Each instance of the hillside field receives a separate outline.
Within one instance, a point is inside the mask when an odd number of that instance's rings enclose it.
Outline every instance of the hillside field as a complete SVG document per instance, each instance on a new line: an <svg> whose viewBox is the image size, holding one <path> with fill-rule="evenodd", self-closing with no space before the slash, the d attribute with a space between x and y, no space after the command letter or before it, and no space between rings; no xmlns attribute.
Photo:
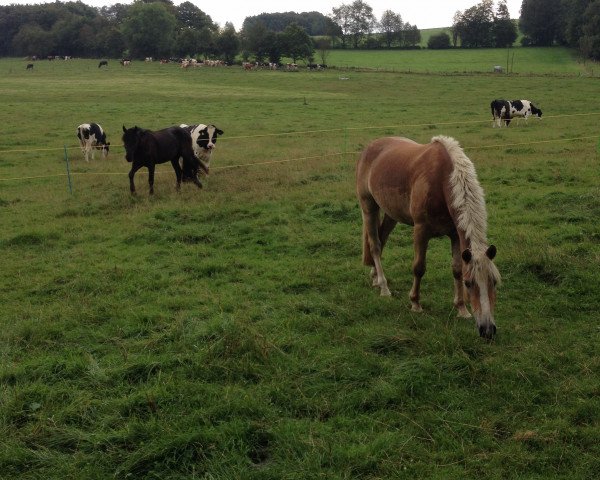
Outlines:
<svg viewBox="0 0 600 480"><path fill-rule="evenodd" d="M481 58L490 52L392 52L372 65L373 54L327 60L334 67L323 71L244 71L241 67L181 69L177 65L137 62L125 69L112 59L105 70L95 60L36 62L32 72L21 59L0 59L0 226L0 478L5 479L465 479L594 479L600 469L600 327L600 228L599 139L598 77L563 50L515 49L515 75L480 74L507 56ZM479 338L472 320L458 319L453 308L449 240L430 242L422 292L423 314L410 312L412 250L411 228L399 225L391 236L382 259L393 297L383 299L370 285L368 269L361 265L361 217L354 191L356 156L373 138L398 134L424 143L439 134L456 137L474 163L486 194L489 240L499 248L496 263L503 277L495 312L498 335L490 343ZM145 168L136 175L137 196L130 195L121 136L123 125L157 129L180 123L213 123L226 132L218 141L204 189L185 183L177 193L171 165L158 166L154 196L149 196ZM489 103L495 98L528 98L544 111L543 118L492 129ZM76 125L92 121L102 124L112 145L108 158L85 162L75 140ZM530 69L516 62L527 56Z"/></svg>

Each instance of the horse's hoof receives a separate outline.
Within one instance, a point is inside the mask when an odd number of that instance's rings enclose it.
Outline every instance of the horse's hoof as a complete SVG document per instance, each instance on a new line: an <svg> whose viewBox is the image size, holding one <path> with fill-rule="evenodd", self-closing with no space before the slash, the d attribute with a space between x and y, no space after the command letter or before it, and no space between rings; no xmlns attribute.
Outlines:
<svg viewBox="0 0 600 480"><path fill-rule="evenodd" d="M459 318L463 318L467 319L472 317L471 313L465 308L463 306L463 309L459 309L457 315Z"/></svg>
<svg viewBox="0 0 600 480"><path fill-rule="evenodd" d="M393 296L388 288L382 288L379 296L388 297Z"/></svg>
<svg viewBox="0 0 600 480"><path fill-rule="evenodd" d="M419 304L413 303L411 307L411 311L418 313L421 313L423 310L421 306Z"/></svg>

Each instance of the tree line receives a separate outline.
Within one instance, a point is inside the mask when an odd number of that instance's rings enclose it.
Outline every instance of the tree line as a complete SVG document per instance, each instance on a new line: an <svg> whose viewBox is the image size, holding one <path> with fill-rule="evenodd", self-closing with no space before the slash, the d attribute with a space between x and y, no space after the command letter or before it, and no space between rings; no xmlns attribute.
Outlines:
<svg viewBox="0 0 600 480"><path fill-rule="evenodd" d="M520 43L524 46L541 46L564 45L579 50L583 57L600 60L600 0L522 0L518 29L523 35ZM465 48L492 47L507 47L513 45L518 35L517 25L510 17L505 0L500 0L495 11L493 0L484 0L463 12L456 11L451 29L452 39L446 32L430 37L429 48L446 48L459 46Z"/></svg>
<svg viewBox="0 0 600 480"><path fill-rule="evenodd" d="M322 64L329 48L417 48L421 41L421 33L417 26L404 21L399 13L387 9L378 20L367 2L360 0L334 7L328 17L318 12L264 14L246 18L239 33L230 22L220 27L204 12L187 0L176 7L171 0L137 0L132 4L116 4L100 8L91 7L81 2L56 2L48 4L0 6L0 56L40 56L61 55L95 57L193 57L218 58L230 63L241 56L243 60L279 62L282 57L312 62L316 51L320 53ZM565 45L579 49L585 57L600 59L600 0L523 0L518 24L523 36L522 45ZM429 48L451 48L507 47L514 44L518 31L514 20L510 19L506 1L483 0L462 12L456 11L450 32L432 36L428 43Z"/></svg>

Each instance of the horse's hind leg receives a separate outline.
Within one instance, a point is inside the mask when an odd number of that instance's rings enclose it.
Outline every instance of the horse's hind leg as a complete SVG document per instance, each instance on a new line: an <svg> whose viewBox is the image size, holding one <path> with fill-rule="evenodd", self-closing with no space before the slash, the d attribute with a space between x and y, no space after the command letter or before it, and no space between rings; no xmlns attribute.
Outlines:
<svg viewBox="0 0 600 480"><path fill-rule="evenodd" d="M417 312L421 312L422 308L420 304L420 283L426 269L426 254L429 238L425 227L415 224L413 232L414 255L413 266L413 284L409 296L412 305L411 310Z"/></svg>
<svg viewBox="0 0 600 480"><path fill-rule="evenodd" d="M379 236L379 210L378 208L373 211L367 211L363 208L362 216L365 241L368 245L364 244L364 248L369 248L369 252L371 256L372 263L375 269L376 275L373 280L373 286L379 286L381 296L390 296L391 294L387 284L387 281L384 275L381 263L381 257L382 245Z"/></svg>

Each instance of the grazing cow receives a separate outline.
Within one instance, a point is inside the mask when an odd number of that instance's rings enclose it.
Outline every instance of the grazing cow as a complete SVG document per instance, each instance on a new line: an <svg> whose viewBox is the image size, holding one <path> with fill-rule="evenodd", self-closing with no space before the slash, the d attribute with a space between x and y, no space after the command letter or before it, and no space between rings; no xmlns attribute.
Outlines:
<svg viewBox="0 0 600 480"><path fill-rule="evenodd" d="M133 163L129 175L131 193L135 194L134 176L136 171L143 167L147 167L149 174L149 180L150 194L153 194L155 165L170 161L175 171L177 179L177 190L179 190L183 178L188 179L201 188L202 184L198 178L198 172L203 167L200 161L195 158L192 146L190 133L185 129L180 127L172 127L157 131L146 130L136 126L127 130L124 125L122 138L126 152L126 161ZM183 157L183 168L178 161Z"/></svg>
<svg viewBox="0 0 600 480"><path fill-rule="evenodd" d="M95 123L87 123L77 126L77 134L84 157L86 161L89 161L89 154L91 151L92 161L94 158L94 153L95 149L100 149L104 158L108 155L110 143L106 141L106 135L101 126Z"/></svg>
<svg viewBox="0 0 600 480"><path fill-rule="evenodd" d="M101 60L99 63L98 68L100 68L104 66L108 67L108 61L106 60Z"/></svg>
<svg viewBox="0 0 600 480"><path fill-rule="evenodd" d="M34 64L30 63L28 65L27 63L26 70L33 70L34 66Z"/></svg>
<svg viewBox="0 0 600 480"><path fill-rule="evenodd" d="M497 99L491 102L491 110L493 118L493 127L502 127L502 122L504 121L507 127L510 122L510 112L511 108L510 104L507 100Z"/></svg>
<svg viewBox="0 0 600 480"><path fill-rule="evenodd" d="M536 116L541 119L542 115L542 111L533 105L533 103L528 100L511 100L510 103L510 118L507 123L507 126L511 118L519 117L524 118L526 122L529 116Z"/></svg>
<svg viewBox="0 0 600 480"><path fill-rule="evenodd" d="M129 66L131 64L131 60L129 59L122 59L120 62L121 65L125 67L125 66Z"/></svg>
<svg viewBox="0 0 600 480"><path fill-rule="evenodd" d="M223 135L223 131L214 125L203 125L205 124L191 125L181 124L180 127L185 129L190 133L195 156L199 160L208 175L210 164L211 154L216 145L218 135Z"/></svg>

